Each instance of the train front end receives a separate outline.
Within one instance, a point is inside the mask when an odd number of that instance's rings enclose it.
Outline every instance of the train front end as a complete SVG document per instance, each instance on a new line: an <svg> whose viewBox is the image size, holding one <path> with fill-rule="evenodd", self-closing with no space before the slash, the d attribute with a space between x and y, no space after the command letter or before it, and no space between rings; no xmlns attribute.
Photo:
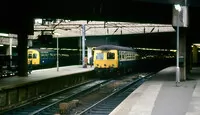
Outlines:
<svg viewBox="0 0 200 115"><path fill-rule="evenodd" d="M116 73L118 69L118 55L117 50L95 50L94 53L94 62L95 72L99 75L108 75L114 73Z"/></svg>

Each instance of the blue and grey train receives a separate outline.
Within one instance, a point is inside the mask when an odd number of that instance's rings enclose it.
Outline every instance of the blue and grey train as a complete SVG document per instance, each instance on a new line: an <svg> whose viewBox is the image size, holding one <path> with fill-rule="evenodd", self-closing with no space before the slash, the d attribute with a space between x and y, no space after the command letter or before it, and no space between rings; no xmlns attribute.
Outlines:
<svg viewBox="0 0 200 115"><path fill-rule="evenodd" d="M31 61L32 63L32 65L36 67L42 67L55 65L56 61L56 58L57 54L56 56L56 51L48 49L28 49L28 63L29 65Z"/></svg>
<svg viewBox="0 0 200 115"><path fill-rule="evenodd" d="M139 55L134 49L127 47L120 46L114 45L103 45L96 47L94 51L94 65L96 73L103 74L111 73L115 73L119 74L124 73L122 74L127 73L135 70L132 69L135 68L137 64L137 60L139 60Z"/></svg>

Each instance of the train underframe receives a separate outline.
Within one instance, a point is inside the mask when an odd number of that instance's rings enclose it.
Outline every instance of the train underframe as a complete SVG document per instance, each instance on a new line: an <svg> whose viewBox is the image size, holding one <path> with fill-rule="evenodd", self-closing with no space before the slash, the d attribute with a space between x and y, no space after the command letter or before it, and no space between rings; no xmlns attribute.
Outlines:
<svg viewBox="0 0 200 115"><path fill-rule="evenodd" d="M96 68L94 69L96 74L101 77L114 77L127 74L130 73L134 72L133 71L133 67L122 67L120 68Z"/></svg>

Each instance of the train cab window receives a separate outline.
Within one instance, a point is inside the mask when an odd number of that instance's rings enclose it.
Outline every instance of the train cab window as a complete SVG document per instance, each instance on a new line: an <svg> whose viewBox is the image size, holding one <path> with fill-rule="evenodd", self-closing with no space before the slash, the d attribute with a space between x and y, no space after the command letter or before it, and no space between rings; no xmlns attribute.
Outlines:
<svg viewBox="0 0 200 115"><path fill-rule="evenodd" d="M28 58L32 58L32 54L28 54Z"/></svg>
<svg viewBox="0 0 200 115"><path fill-rule="evenodd" d="M37 54L35 52L33 55L33 58L37 58Z"/></svg>
<svg viewBox="0 0 200 115"><path fill-rule="evenodd" d="M115 53L109 52L107 54L107 59L115 59Z"/></svg>
<svg viewBox="0 0 200 115"><path fill-rule="evenodd" d="M103 60L104 56L104 54L102 53L97 53L96 55L96 59L99 60Z"/></svg>

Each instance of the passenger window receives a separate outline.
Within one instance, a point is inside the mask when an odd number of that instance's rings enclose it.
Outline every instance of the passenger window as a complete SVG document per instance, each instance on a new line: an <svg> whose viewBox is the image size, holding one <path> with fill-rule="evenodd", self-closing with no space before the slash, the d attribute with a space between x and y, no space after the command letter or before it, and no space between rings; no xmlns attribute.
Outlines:
<svg viewBox="0 0 200 115"><path fill-rule="evenodd" d="M53 53L51 53L49 54L50 58L52 58L53 60L54 56Z"/></svg>
<svg viewBox="0 0 200 115"><path fill-rule="evenodd" d="M45 57L46 58L48 58L48 54L46 52Z"/></svg>
<svg viewBox="0 0 200 115"><path fill-rule="evenodd" d="M33 55L33 58L37 58L37 54L35 52Z"/></svg>
<svg viewBox="0 0 200 115"><path fill-rule="evenodd" d="M44 54L41 54L41 58L44 58L42 59L46 58L47 58L47 57L46 53L42 53Z"/></svg>
<svg viewBox="0 0 200 115"><path fill-rule="evenodd" d="M120 61L122 58L122 54L123 53L119 52L119 56L118 57Z"/></svg>
<svg viewBox="0 0 200 115"><path fill-rule="evenodd" d="M32 54L28 54L28 58L32 58Z"/></svg>
<svg viewBox="0 0 200 115"><path fill-rule="evenodd" d="M115 54L111 52L108 52L107 55L107 59L115 59Z"/></svg>
<svg viewBox="0 0 200 115"><path fill-rule="evenodd" d="M136 56L133 56L133 60L137 59L136 58Z"/></svg>
<svg viewBox="0 0 200 115"><path fill-rule="evenodd" d="M127 54L128 53L124 52L124 59L127 59Z"/></svg>
<svg viewBox="0 0 200 115"><path fill-rule="evenodd" d="M121 56L123 60L124 58L124 52L122 52L122 56Z"/></svg>

